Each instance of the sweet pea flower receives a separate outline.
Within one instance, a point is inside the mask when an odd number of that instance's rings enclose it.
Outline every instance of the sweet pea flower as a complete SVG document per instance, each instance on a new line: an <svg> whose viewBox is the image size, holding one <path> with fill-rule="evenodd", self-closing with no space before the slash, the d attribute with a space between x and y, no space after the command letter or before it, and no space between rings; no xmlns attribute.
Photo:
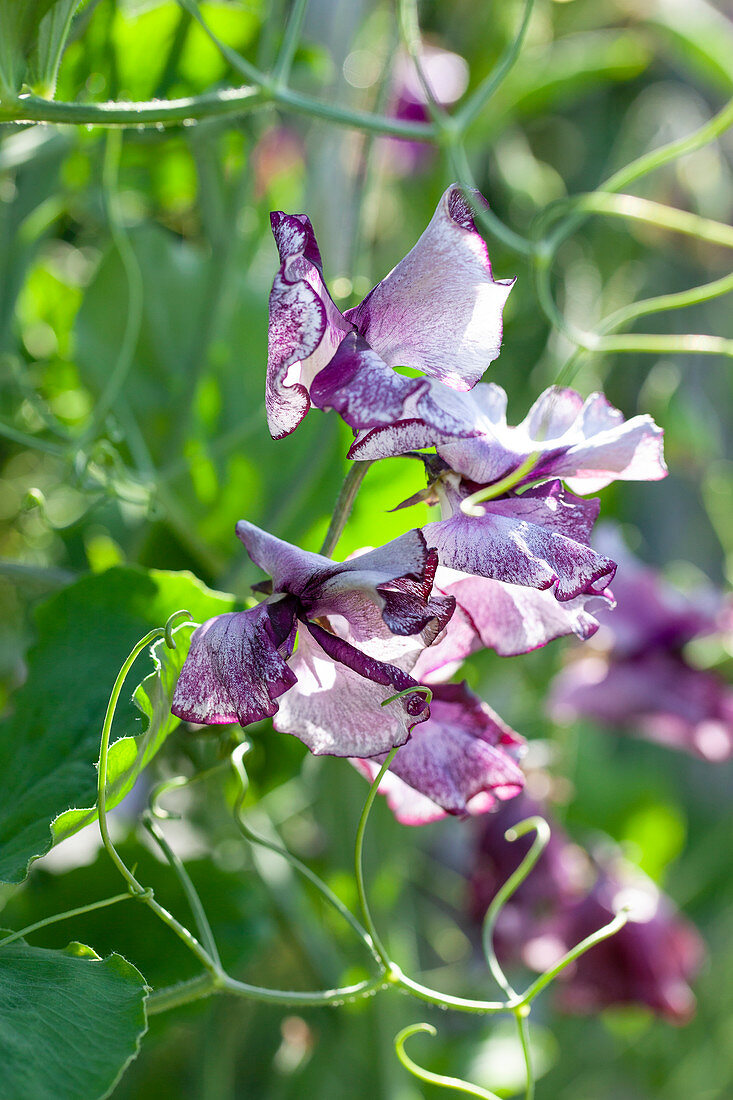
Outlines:
<svg viewBox="0 0 733 1100"><path fill-rule="evenodd" d="M502 800L514 798L524 786L524 776L517 762L526 748L524 740L512 730L463 683L433 686L430 718L414 730L409 741L400 748L377 789L383 794L399 823L418 826L451 815L476 815L485 813ZM368 759L353 759L352 763L371 782L375 780L386 753Z"/></svg>
<svg viewBox="0 0 733 1100"><path fill-rule="evenodd" d="M437 557L416 529L380 548L340 563L281 541L244 520L235 529L253 561L271 577L271 595L253 609L216 616L196 629L175 691L172 712L183 720L207 724L239 722L243 726L275 715L275 729L298 736L312 752L344 756L369 756L405 742L413 726L430 716L424 693L412 692L382 708L390 696L419 686L407 670L421 648L437 637L455 606L450 596L430 596Z"/></svg>
<svg viewBox="0 0 733 1100"><path fill-rule="evenodd" d="M556 678L550 695L550 711L555 720L564 724L584 716L606 726L636 734L669 747L684 750L709 761L721 762L733 756L733 692L716 672L695 668L685 656L684 646L695 638L722 633L731 609L716 593L703 590L690 599L663 581L656 572L636 561L616 539L613 552L623 564L613 588L618 604L613 616L602 617L603 628L591 654L572 661Z"/></svg>
<svg viewBox="0 0 733 1100"><path fill-rule="evenodd" d="M462 405L452 406L458 391L472 388L499 353L502 335L502 310L514 280L494 280L485 242L476 230L469 205L460 188L455 184L445 191L431 221L414 247L359 305L341 314L324 284L321 258L312 226L307 216L273 212L271 222L281 262L271 291L266 403L271 434L278 439L294 431L313 403L321 409L334 408L355 431L389 425L404 418L420 417L442 435L464 431ZM415 368L423 374L412 378L394 371L393 367ZM475 201L485 201L475 191Z"/></svg>
<svg viewBox="0 0 733 1100"><path fill-rule="evenodd" d="M614 480L655 480L666 475L662 451L662 434L649 416L637 416L628 421L598 393L584 400L574 390L551 387L540 396L519 426L506 424L507 397L502 388L489 382L451 397L454 417L464 419L462 432L443 435L422 418L410 418L358 433L349 456L367 461L435 446L436 457L425 456L433 500L440 503L443 520L426 527L431 544L438 548L441 567L436 583L455 597L459 608L443 641L426 657L433 671L442 662L449 666L481 646L494 648L501 655L524 653L570 632L586 640L598 629L596 612L614 601L607 589L616 566L590 548L590 533L599 509L598 501L584 501L573 494L596 491ZM467 496L497 486L492 499L483 502L480 515L466 515L463 506Z"/></svg>

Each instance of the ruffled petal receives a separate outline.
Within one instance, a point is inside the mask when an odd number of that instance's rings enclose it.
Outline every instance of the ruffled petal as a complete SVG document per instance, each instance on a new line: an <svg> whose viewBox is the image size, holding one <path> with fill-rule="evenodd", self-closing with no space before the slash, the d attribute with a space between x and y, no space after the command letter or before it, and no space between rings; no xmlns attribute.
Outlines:
<svg viewBox="0 0 733 1100"><path fill-rule="evenodd" d="M423 694L410 695L383 706L385 701L404 688L417 685L413 679L396 667L383 664L354 649L349 642L329 634L310 622L307 629L300 632L298 648L288 664L298 683L283 699L274 721L276 730L297 736L315 754L328 754L337 756L372 755L404 743L415 725L426 720L429 714Z"/></svg>
<svg viewBox="0 0 733 1100"><path fill-rule="evenodd" d="M333 409L357 432L376 430L390 432L396 422L417 420L422 426L421 433L430 443L473 432L464 394L426 377L411 378L393 371L359 333L351 333L343 340L328 366L321 371L311 386L311 399L316 406L323 409ZM375 457L370 452L365 457Z"/></svg>
<svg viewBox="0 0 733 1100"><path fill-rule="evenodd" d="M276 211L271 216L272 228L281 258L281 266L275 278L270 296L270 311L266 400L268 422L272 436L277 439L291 433L305 416L310 406L309 387L317 372L329 362L340 342L352 328L334 304L323 282L319 253L310 221L303 215L287 215Z"/></svg>
<svg viewBox="0 0 733 1100"><path fill-rule="evenodd" d="M448 570L441 570L438 579L439 590L456 599L457 608L441 640L423 651L413 672L417 676L428 681L445 667L452 669L463 659L480 648L494 649L500 656L512 656L532 651L560 637L572 634L585 641L595 634L599 625L595 615L613 603L610 593L605 592L600 596L580 596L560 603L551 590L539 590Z"/></svg>
<svg viewBox="0 0 733 1100"><path fill-rule="evenodd" d="M275 701L295 684L295 676L285 661L293 651L296 630L294 601L282 600L266 602L248 611L228 613L208 620L193 633L190 649L176 686L171 711L185 721L207 724L223 724L237 722L244 726L273 715L279 707Z"/></svg>
<svg viewBox="0 0 733 1100"><path fill-rule="evenodd" d="M435 687L429 720L415 730L410 740L400 748L378 788L402 824L416 825L435 820L448 814L460 815L485 813L498 801L518 795L524 784L524 777L515 760L524 748L524 741L463 684ZM384 760L383 756L351 761L372 782Z"/></svg>
<svg viewBox="0 0 733 1100"><path fill-rule="evenodd" d="M589 547L587 543L597 511L597 502L582 501L564 492L559 483L550 483L520 495L485 503L486 514L481 517L468 516L458 510L448 519L428 524L424 529L426 540L438 549L440 564L463 572L537 589L552 589L557 599L563 601L602 592L614 576L615 564Z"/></svg>
<svg viewBox="0 0 733 1100"><path fill-rule="evenodd" d="M415 529L379 548L355 556L344 562L336 562L321 555L305 551L281 540L245 521L239 521L236 531L253 561L272 577L274 591L287 591L296 596L309 617L313 619L335 615L344 617L356 631L360 641L371 633L382 639L390 634L402 636L419 634L424 644L429 644L446 625L454 606L453 598L431 595L437 560L437 552L428 549L423 533ZM383 621L382 627L377 621L372 607L377 607Z"/></svg>
<svg viewBox="0 0 733 1100"><path fill-rule="evenodd" d="M628 421L599 393L592 394L585 402L574 390L552 387L542 393L523 421L515 427L508 426L502 416L492 416L482 386L466 397L477 405L470 425L478 429L471 438L437 441L439 454L452 469L478 484L488 484L516 469L533 454L537 456L527 480L561 476L573 491L585 493L595 492L615 480L659 480L667 475L663 454L663 432L648 415L635 416Z"/></svg>
<svg viewBox="0 0 733 1100"><path fill-rule="evenodd" d="M431 222L409 254L371 291L361 304L345 314L387 365L413 367L438 380L463 391L472 388L499 353L502 339L502 310L515 280L494 281L486 245L476 229L469 207L458 186L453 184L442 196ZM472 193L479 201L483 201L477 191Z"/></svg>

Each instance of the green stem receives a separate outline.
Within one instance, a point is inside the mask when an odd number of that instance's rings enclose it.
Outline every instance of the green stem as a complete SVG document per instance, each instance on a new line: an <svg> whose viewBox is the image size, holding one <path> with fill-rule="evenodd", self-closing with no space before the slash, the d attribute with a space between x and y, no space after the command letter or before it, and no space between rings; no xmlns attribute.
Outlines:
<svg viewBox="0 0 733 1100"><path fill-rule="evenodd" d="M462 500L460 506L461 511L470 516L479 517L485 515L485 510L477 506L481 503L501 496L525 480L536 464L539 453L533 452L513 471L490 485L479 490Z"/></svg>
<svg viewBox="0 0 733 1100"><path fill-rule="evenodd" d="M250 828L244 816L243 806L249 783L243 759L251 746L246 742L242 742L231 755L230 762L239 781L240 789L234 805L235 820L240 831L247 841L281 856L300 874L310 882L349 925L368 949L377 962L381 961L367 932L344 904L318 875L285 848L263 837Z"/></svg>
<svg viewBox="0 0 733 1100"><path fill-rule="evenodd" d="M153 992L147 1000L148 1013L155 1014L201 999L216 992L223 992L268 1003L308 1007L318 1007L353 1002L369 997L387 987L387 983L382 976L352 985L319 992L278 990L264 988L239 981L224 974L218 977L208 974L204 974L185 982Z"/></svg>
<svg viewBox="0 0 733 1100"><path fill-rule="evenodd" d="M445 1088L450 1088L467 1095L485 1100L499 1100L498 1095L494 1093L455 1077L437 1074L426 1070L415 1062L407 1053L404 1045L407 1039L418 1033L426 1033L436 1037L437 1031L433 1025L424 1022L406 1026L397 1035L394 1040L395 1050L399 1061L411 1074L423 1082Z"/></svg>
<svg viewBox="0 0 733 1100"><path fill-rule="evenodd" d="M597 944L611 937L627 924L628 914L622 910L606 925L583 940L575 947L566 953L556 964L538 978L521 996L519 1001L513 1008L520 1008L527 1005L571 963Z"/></svg>
<svg viewBox="0 0 733 1100"><path fill-rule="evenodd" d="M300 40L302 28L308 5L308 0L293 0L280 51L272 71L272 78L276 85L285 86L289 78L293 62Z"/></svg>
<svg viewBox="0 0 733 1100"><path fill-rule="evenodd" d="M365 885L363 863L363 848L365 832L370 812L378 792L381 781L398 751L398 746L391 749L370 787L358 824L355 843L354 863L357 888L364 924L370 936L376 952L387 973L391 971L392 965L389 955L376 930L369 906Z"/></svg>
<svg viewBox="0 0 733 1100"><path fill-rule="evenodd" d="M21 431L4 423L0 423L0 436L31 450L36 450L60 458L67 458L67 451L58 445Z"/></svg>
<svg viewBox="0 0 733 1100"><path fill-rule="evenodd" d="M519 823L505 833L506 840L513 842L532 830L535 830L535 837L528 851L516 869L496 893L485 915L482 932L482 939L484 952L492 974L499 985L511 999L517 996L507 981L497 960L493 944L493 936L498 917L505 904L529 875L550 839L550 827L542 817L534 816Z"/></svg>
<svg viewBox="0 0 733 1100"><path fill-rule="evenodd" d="M534 1100L535 1090L535 1079L531 1051L528 1012L517 1009L514 1014L517 1025L518 1033L526 1070L526 1081L525 1100Z"/></svg>
<svg viewBox="0 0 733 1100"><path fill-rule="evenodd" d="M1 948L44 927L97 910L111 906L124 901L135 899L138 895L126 892L95 902L44 918L26 927L7 936L0 940L0 948Z"/></svg>
<svg viewBox="0 0 733 1100"><path fill-rule="evenodd" d="M405 976L395 964L390 963L390 976L392 983L417 999L436 1006L477 1015L484 1015L510 1012L513 1008L512 1002L499 1002L457 997L437 991Z"/></svg>
<svg viewBox="0 0 733 1100"><path fill-rule="evenodd" d="M180 882L185 894L192 912L200 940L202 944L218 968L221 968L221 960L209 921L197 891L183 863L171 847L161 830L156 824L150 814L144 814L142 818L143 825L157 843Z"/></svg>
<svg viewBox="0 0 733 1100"><path fill-rule="evenodd" d="M352 510L355 500L364 478L372 461L354 461L347 474L338 497L320 552L323 556L331 557L339 541Z"/></svg>
<svg viewBox="0 0 733 1100"><path fill-rule="evenodd" d="M464 189L475 220L488 234L494 237L511 250L528 257L533 254L537 247L533 241L524 237L503 223L487 206L475 202L470 191L478 189L464 148L460 143L454 143L449 150L450 161L456 177Z"/></svg>
<svg viewBox="0 0 733 1100"><path fill-rule="evenodd" d="M464 133L484 108L513 67L520 53L530 21L534 5L534 0L526 0L521 24L515 37L506 49L491 72L483 80L454 116L454 121Z"/></svg>

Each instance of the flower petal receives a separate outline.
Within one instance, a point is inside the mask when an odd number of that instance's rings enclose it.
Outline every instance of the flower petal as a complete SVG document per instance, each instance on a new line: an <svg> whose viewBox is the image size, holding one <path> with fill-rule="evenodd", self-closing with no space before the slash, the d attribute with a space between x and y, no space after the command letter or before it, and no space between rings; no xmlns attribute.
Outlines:
<svg viewBox="0 0 733 1100"><path fill-rule="evenodd" d="M309 219L303 215L287 215L276 211L271 216L272 228L281 258L281 266L275 278L270 296L270 311L266 397L268 422L273 438L280 438L292 432L302 420L310 407L309 388L316 373L329 362L342 339L352 328L334 304L323 282L319 252Z"/></svg>
<svg viewBox="0 0 733 1100"><path fill-rule="evenodd" d="M431 222L409 254L370 293L361 304L345 314L387 365L417 368L430 377L461 390L471 389L500 351L502 335L502 310L515 280L494 281L486 245L476 229L469 207L458 186L453 184L442 196Z"/></svg>
<svg viewBox="0 0 733 1100"><path fill-rule="evenodd" d="M539 589L553 589L557 599L564 601L583 595L599 594L610 583L615 571L615 564L590 548L587 543L597 511L597 502L582 501L564 492L559 484L550 482L536 489L530 489L521 495L490 501L485 504L486 514L481 517L468 516L458 510L448 519L428 524L424 529L426 540L437 548L441 564L466 573Z"/></svg>
<svg viewBox="0 0 733 1100"><path fill-rule="evenodd" d="M248 611L228 613L208 620L194 631L189 652L178 680L171 709L176 716L186 721L207 724L222 724L238 722L243 726L273 715L278 710L275 700L294 686L295 677L285 660L293 651L296 630L294 602L282 599L275 602L266 602Z"/></svg>
<svg viewBox="0 0 733 1100"><path fill-rule="evenodd" d="M274 721L276 730L297 736L313 753L341 756L368 755L386 751L406 741L415 725L426 720L429 712L423 695L411 695L382 706L397 691L417 683L396 667L382 664L356 650L348 643L309 623L308 630L300 631L298 648L289 663L298 683L283 699Z"/></svg>
<svg viewBox="0 0 733 1100"><path fill-rule="evenodd" d="M497 801L517 796L524 784L524 777L515 760L525 743L462 683L434 688L430 719L414 731L410 740L400 748L379 787L399 821L405 824L418 825L449 814L474 814L487 812ZM355 766L372 782L384 759L383 755L372 759L351 760Z"/></svg>
<svg viewBox="0 0 733 1100"><path fill-rule="evenodd" d="M596 634L599 624L594 614L613 602L608 591L599 596L582 595L564 602L558 601L552 591L535 589L449 570L441 570L439 574L439 589L456 599L457 608L441 640L423 651L413 672L420 678L429 680L445 666L450 668L480 648L494 649L500 656L512 656L532 651L559 637L574 634L583 641Z"/></svg>

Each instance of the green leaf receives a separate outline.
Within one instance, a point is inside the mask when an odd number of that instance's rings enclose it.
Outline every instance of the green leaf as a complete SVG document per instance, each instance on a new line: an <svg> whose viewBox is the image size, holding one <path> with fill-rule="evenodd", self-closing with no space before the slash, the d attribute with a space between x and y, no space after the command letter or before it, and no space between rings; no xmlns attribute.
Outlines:
<svg viewBox="0 0 733 1100"><path fill-rule="evenodd" d="M66 810L94 805L100 732L109 695L120 666L137 640L152 628L163 625L172 612L186 607L197 622L232 609L234 598L208 589L190 574L119 567L83 579L47 600L37 611L38 642L29 655L28 681L15 695L13 715L0 727L0 881L21 882L30 861L49 850L54 840L70 835L93 817L87 809L68 815ZM153 757L176 723L165 712L165 700L185 651L185 633L180 630L181 649L159 657L162 667L136 691L137 706L123 691L113 729L110 805L115 803L129 790L142 767ZM138 707L149 720L147 729L133 738L128 734L140 717ZM144 653L130 672L141 678L150 666ZM51 824L61 816L58 826L52 833ZM115 737L127 735L119 746Z"/></svg>
<svg viewBox="0 0 733 1100"><path fill-rule="evenodd" d="M35 93L51 99L55 92L58 70L71 27L72 20L82 0L56 0L40 22L36 39L29 63L29 82Z"/></svg>
<svg viewBox="0 0 733 1100"><path fill-rule="evenodd" d="M12 99L20 89L25 75L29 57L35 46L42 22L54 5L54 0L0 0L0 99L6 97Z"/></svg>
<svg viewBox="0 0 733 1100"><path fill-rule="evenodd" d="M21 940L0 948L0 1049L2 1053L2 1083L0 1087L4 1100L91 1100L107 1096L139 1049L140 1040L147 1028L144 1003L146 988L144 977L117 953L102 960L90 948L74 942L62 951L32 947Z"/></svg>

